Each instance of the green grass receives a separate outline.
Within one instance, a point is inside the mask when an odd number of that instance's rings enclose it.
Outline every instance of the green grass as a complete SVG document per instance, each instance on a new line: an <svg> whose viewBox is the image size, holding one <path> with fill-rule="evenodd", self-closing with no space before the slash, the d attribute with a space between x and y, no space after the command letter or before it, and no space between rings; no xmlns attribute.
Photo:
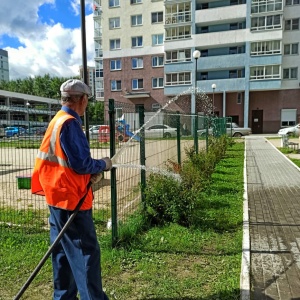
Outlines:
<svg viewBox="0 0 300 300"><path fill-rule="evenodd" d="M111 249L111 235L99 236L102 253L102 265L103 285L110 299L131 300L202 300L215 299L230 300L239 299L239 285L242 243L242 221L244 144L237 143L227 150L226 156L217 166L214 174L212 183L202 195L203 202L199 214L199 224L192 228L188 228L173 224L162 227L155 227L143 232L138 231L132 240L123 247ZM24 235L15 228L1 232L0 249L0 299L11 299L18 292L48 248L48 232ZM52 285L52 277L50 261L48 260L45 265L25 293L22 299L40 300L45 299L51 299ZM103 224L96 224L99 232L103 230Z"/></svg>

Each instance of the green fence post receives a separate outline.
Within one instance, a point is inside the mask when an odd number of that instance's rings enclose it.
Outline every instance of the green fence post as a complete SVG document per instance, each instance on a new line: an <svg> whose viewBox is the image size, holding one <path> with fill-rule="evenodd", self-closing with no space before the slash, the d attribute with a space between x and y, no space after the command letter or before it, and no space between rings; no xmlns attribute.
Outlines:
<svg viewBox="0 0 300 300"><path fill-rule="evenodd" d="M208 153L208 149L209 137L208 138L209 132L209 126L208 117L205 117L205 121L206 133L206 153Z"/></svg>
<svg viewBox="0 0 300 300"><path fill-rule="evenodd" d="M177 112L176 120L177 128L177 156L178 160L177 161L180 166L181 164L181 131L180 118L180 114L178 110Z"/></svg>
<svg viewBox="0 0 300 300"><path fill-rule="evenodd" d="M117 242L118 235L117 220L117 196L116 175L116 168L112 168L111 173L111 219L112 225L111 223L112 229L112 247L115 247ZM109 99L109 114L110 136L110 157L112 158L115 154L116 150L115 139L115 106L114 99Z"/></svg>
<svg viewBox="0 0 300 300"><path fill-rule="evenodd" d="M144 108L145 107L141 106L139 108L139 124L140 128L142 128L140 132L140 162L141 166L145 166L146 162L145 151L145 142L144 123L145 114L144 113ZM142 204L146 203L145 202L145 197L146 177L146 173L145 169L141 169L141 196Z"/></svg>
<svg viewBox="0 0 300 300"><path fill-rule="evenodd" d="M198 127L198 115L195 115L194 130L194 146L195 152L197 155L199 151L198 150L198 131L197 133Z"/></svg>

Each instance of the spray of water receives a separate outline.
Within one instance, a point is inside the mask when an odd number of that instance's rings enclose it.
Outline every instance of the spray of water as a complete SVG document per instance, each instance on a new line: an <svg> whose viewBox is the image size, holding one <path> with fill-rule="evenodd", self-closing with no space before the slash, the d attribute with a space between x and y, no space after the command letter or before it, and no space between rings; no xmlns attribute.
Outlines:
<svg viewBox="0 0 300 300"><path fill-rule="evenodd" d="M193 90L192 88L189 89L177 95L171 99L163 106L146 122L135 132L133 136L130 137L130 138L119 150L112 158L111 161L112 159L113 164L116 164L118 159L124 152L129 144L131 143L135 136L139 134L141 130L147 126L161 111L165 109L171 104L175 102L181 97L185 95L189 94L194 91Z"/></svg>

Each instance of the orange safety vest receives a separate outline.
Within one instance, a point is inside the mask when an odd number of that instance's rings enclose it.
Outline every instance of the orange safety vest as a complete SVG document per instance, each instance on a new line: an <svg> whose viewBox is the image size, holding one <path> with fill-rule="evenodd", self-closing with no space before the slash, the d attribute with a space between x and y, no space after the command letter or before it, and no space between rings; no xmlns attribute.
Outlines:
<svg viewBox="0 0 300 300"><path fill-rule="evenodd" d="M60 134L62 126L66 120L75 118L61 109L52 120L49 125L37 155L31 181L31 190L33 194L44 195L48 205L68 210L74 210L80 199L85 195L91 175L89 174L78 174L68 166L67 158L60 144ZM88 193L82 206L81 205L81 210L87 210L92 208L93 193L91 188Z"/></svg>

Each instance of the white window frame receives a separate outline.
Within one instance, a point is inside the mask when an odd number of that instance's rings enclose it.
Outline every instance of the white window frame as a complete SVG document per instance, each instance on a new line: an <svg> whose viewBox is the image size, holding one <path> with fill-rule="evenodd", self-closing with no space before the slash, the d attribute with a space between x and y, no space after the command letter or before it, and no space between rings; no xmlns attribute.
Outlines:
<svg viewBox="0 0 300 300"><path fill-rule="evenodd" d="M191 53L192 53L191 49L179 49L177 50L167 51L166 53L166 57L165 62L166 64L170 63L183 62L191 61L192 60L191 56L192 57Z"/></svg>
<svg viewBox="0 0 300 300"><path fill-rule="evenodd" d="M136 48L143 47L143 36L134 36L136 37L132 37L131 40L132 48ZM141 40L141 44L139 45L140 40Z"/></svg>
<svg viewBox="0 0 300 300"><path fill-rule="evenodd" d="M254 66L250 67L250 80L261 80L280 79L281 77L281 66L279 65L264 65L262 66Z"/></svg>
<svg viewBox="0 0 300 300"><path fill-rule="evenodd" d="M292 43L288 44L285 44L284 47L284 55L299 55L299 43ZM296 52L293 50L295 50L294 47L296 48Z"/></svg>
<svg viewBox="0 0 300 300"><path fill-rule="evenodd" d="M130 4L134 4L132 5L137 4L141 4L142 2L142 0L130 0Z"/></svg>
<svg viewBox="0 0 300 300"><path fill-rule="evenodd" d="M111 80L111 86L110 84L111 88L111 91L121 91L122 89L122 84L121 80Z"/></svg>
<svg viewBox="0 0 300 300"><path fill-rule="evenodd" d="M286 1L285 5L288 6L295 5L299 5L300 4L300 0L286 0Z"/></svg>
<svg viewBox="0 0 300 300"><path fill-rule="evenodd" d="M181 26L166 28L166 33L165 40L173 40L182 39L191 38L191 25L184 25L186 26Z"/></svg>
<svg viewBox="0 0 300 300"><path fill-rule="evenodd" d="M120 0L109 0L109 7L111 8L116 7L120 7Z"/></svg>
<svg viewBox="0 0 300 300"><path fill-rule="evenodd" d="M153 34L152 37L152 46L159 46L164 44L164 35L162 34Z"/></svg>
<svg viewBox="0 0 300 300"><path fill-rule="evenodd" d="M283 80L297 80L298 78L298 68L296 67L292 67L290 68L283 68L283 77L282 75ZM295 74L295 75L293 74L294 72ZM287 73L287 77L286 75Z"/></svg>
<svg viewBox="0 0 300 300"><path fill-rule="evenodd" d="M143 58L141 57L135 57L133 58L132 59L132 69L138 69L143 68ZM135 63L135 67L134 65Z"/></svg>
<svg viewBox="0 0 300 300"><path fill-rule="evenodd" d="M281 109L281 127L295 126L297 123L296 124L297 116L297 109Z"/></svg>
<svg viewBox="0 0 300 300"><path fill-rule="evenodd" d="M285 25L284 30L286 31L290 31L299 30L300 26L299 23L300 25L300 18L295 18L291 19L286 19L285 21Z"/></svg>
<svg viewBox="0 0 300 300"><path fill-rule="evenodd" d="M111 39L110 42L110 50L117 50L121 49L121 40L119 39ZM112 45L112 43L114 43L113 47L111 47Z"/></svg>
<svg viewBox="0 0 300 300"><path fill-rule="evenodd" d="M131 25L132 27L139 26L143 25L143 21L142 14L138 14L140 15L132 15L131 18Z"/></svg>
<svg viewBox="0 0 300 300"><path fill-rule="evenodd" d="M163 21L163 11L158 11L160 12L152 12L151 15L151 24L153 24L162 23Z"/></svg>
<svg viewBox="0 0 300 300"><path fill-rule="evenodd" d="M118 28L120 28L120 17L115 17L113 18L109 18L109 28L110 30Z"/></svg>
<svg viewBox="0 0 300 300"><path fill-rule="evenodd" d="M136 79L132 79L132 90L138 90L143 89L143 79L138 79L134 78Z"/></svg>
<svg viewBox="0 0 300 300"><path fill-rule="evenodd" d="M282 27L282 15L280 14L276 14L278 15L272 15L262 16L252 17L251 20L251 31L271 30L277 29L281 29Z"/></svg>
<svg viewBox="0 0 300 300"><path fill-rule="evenodd" d="M122 68L122 66L121 59L114 59L110 60L110 70L112 71L121 70ZM119 64L119 68L118 66Z"/></svg>
<svg viewBox="0 0 300 300"><path fill-rule="evenodd" d="M251 13L253 14L260 13L267 13L271 12L282 11L283 9L283 1L281 0L253 0L251 4Z"/></svg>
<svg viewBox="0 0 300 300"><path fill-rule="evenodd" d="M167 73L166 75L165 86L176 85L187 85L191 84L191 72L187 71L188 72L171 73Z"/></svg>
<svg viewBox="0 0 300 300"><path fill-rule="evenodd" d="M162 56L152 56L152 67L163 67L164 65L164 57Z"/></svg>
<svg viewBox="0 0 300 300"><path fill-rule="evenodd" d="M268 55L281 54L282 50L281 49L282 42L279 40L274 40L272 41L259 41L251 42L251 56L259 56Z"/></svg>
<svg viewBox="0 0 300 300"><path fill-rule="evenodd" d="M156 77L152 78L152 88L154 89L163 88L164 86L164 78L162 77Z"/></svg>

